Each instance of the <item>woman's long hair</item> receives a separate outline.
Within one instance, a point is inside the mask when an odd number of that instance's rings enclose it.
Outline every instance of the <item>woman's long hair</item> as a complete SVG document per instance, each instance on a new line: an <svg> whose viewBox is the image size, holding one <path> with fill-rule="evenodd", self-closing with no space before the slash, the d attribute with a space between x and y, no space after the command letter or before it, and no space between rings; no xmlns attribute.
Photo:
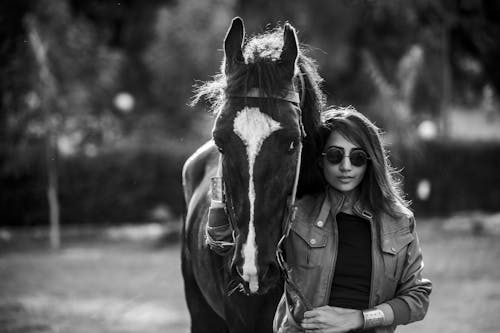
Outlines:
<svg viewBox="0 0 500 333"><path fill-rule="evenodd" d="M370 158L368 162L365 174L360 184L360 200L377 214L384 212L394 217L398 217L408 212L409 202L404 199L401 184L396 177L400 174L390 164L387 151L382 143L380 129L365 116L351 107L344 108L330 108L323 113L323 125L321 131L321 141L325 144L330 134L335 131L339 132L344 137L365 150Z"/></svg>

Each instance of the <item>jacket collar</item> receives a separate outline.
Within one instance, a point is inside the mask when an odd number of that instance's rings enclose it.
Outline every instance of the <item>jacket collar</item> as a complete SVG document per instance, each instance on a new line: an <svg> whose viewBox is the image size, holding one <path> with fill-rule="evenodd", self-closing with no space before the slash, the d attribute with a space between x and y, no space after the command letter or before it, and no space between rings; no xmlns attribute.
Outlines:
<svg viewBox="0 0 500 333"><path fill-rule="evenodd" d="M380 224L382 234L392 234L396 231L409 228L409 218L414 215L407 209L407 213L403 213L400 218L394 217L382 212L377 217L377 224ZM331 204L331 212L335 214L339 212L346 196L341 192L328 185L326 191L326 192ZM367 207L359 200L353 204L353 214L371 221L375 221L375 215L373 211Z"/></svg>
<svg viewBox="0 0 500 333"><path fill-rule="evenodd" d="M346 197L346 195L331 186L327 186L326 191L331 203L332 207L332 211L336 212L340 211L342 205ZM353 212L358 216L371 220L374 216L373 212L362 204L362 202L358 199L353 206Z"/></svg>

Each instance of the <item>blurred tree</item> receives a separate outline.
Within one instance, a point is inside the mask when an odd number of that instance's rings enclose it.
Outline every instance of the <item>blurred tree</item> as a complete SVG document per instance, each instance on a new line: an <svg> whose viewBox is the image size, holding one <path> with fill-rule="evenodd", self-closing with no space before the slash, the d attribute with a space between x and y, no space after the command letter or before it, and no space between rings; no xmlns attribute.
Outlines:
<svg viewBox="0 0 500 333"><path fill-rule="evenodd" d="M493 0L475 0L443 1L419 0L418 7L419 22L424 26L436 30L444 28L447 30L450 50L448 55L454 78L458 77L458 87L464 87L460 84L467 83L476 85L473 89L478 93L480 93L486 81L492 83L496 90L500 93L500 72L497 60L500 56L500 44L497 39L500 34L500 2ZM461 89L456 92L455 98L463 96ZM477 85L479 75L481 83Z"/></svg>
<svg viewBox="0 0 500 333"><path fill-rule="evenodd" d="M227 27L233 16L234 0L227 0L204 2L193 0L185 0L172 5L162 7L157 13L153 38L142 59L147 67L152 78L152 105L159 114L163 112L168 123L164 124L167 130L177 134L185 134L195 116L192 112L186 112L187 104L191 97L194 80L208 80L211 75L215 75L222 59L222 52L216 52L222 50L222 40Z"/></svg>
<svg viewBox="0 0 500 333"><path fill-rule="evenodd" d="M373 121L383 123L391 138L386 138L389 143L398 143L398 145L409 147L414 145L417 138L414 130L415 118L414 111L412 107L416 83L418 79L418 75L423 63L423 49L418 45L413 45L400 60L397 67L395 81L391 83L387 79L382 72L378 63L369 50L364 50L364 66L378 93L372 104L370 117Z"/></svg>
<svg viewBox="0 0 500 333"><path fill-rule="evenodd" d="M47 65L56 83L57 96L50 118L57 134L57 149L64 154L83 153L93 157L103 147L118 143L127 149L160 148L169 155L186 156L194 145L206 137L208 126L202 112L189 112L187 106L194 80L205 80L216 73L222 59L221 45L226 28L234 14L242 16L250 33L257 33L278 22L290 21L298 30L301 42L312 45L309 52L318 61L330 102L339 105L354 104L363 112L371 108L375 114L387 106L377 104L383 91L374 78L379 77L378 83L386 82L398 102L415 120L423 113L437 116L447 103L466 103L472 105L491 95L489 86L499 92L500 73L498 62L500 45L495 38L500 34L500 4L493 0L447 0L438 2L429 0L374 1L367 0L319 1L278 0L270 1L216 0L212 1L138 0L109 1L95 0L82 1L74 0L3 0L0 4L0 169L9 181L22 174L34 173L23 164L36 159L34 151L42 144L47 132L47 121L42 111L44 100L39 78L40 64L36 62L27 39L25 17L29 14L36 20L40 39L47 49ZM426 58L419 66L417 61L409 72L401 70L408 51L419 44ZM134 112L122 112L115 102L124 98L132 102ZM367 73L367 53L373 64L371 74ZM392 128L390 124L378 123L383 127ZM396 116L393 121L405 123Z"/></svg>
<svg viewBox="0 0 500 333"><path fill-rule="evenodd" d="M245 1L239 0L235 12L243 16L250 30L258 31L270 22L289 21L299 29L301 40L319 49L313 49L314 56L319 62L326 81L325 87L332 103L364 105L369 104L377 90L373 87L362 66L363 60L362 50L368 50L377 61L381 71L390 82L396 82L398 62L412 45L420 45L427 57L421 69L420 77L416 82L414 108L419 111L438 113L441 106L441 100L444 83L442 74L443 60L448 63L453 81L450 99L460 99L472 93L477 101L486 82L498 82L500 75L497 62L500 50L500 43L496 42L495 36L500 35L500 4L493 0L448 0L444 1L418 0L387 1L349 0L327 2L316 0L306 2L300 1ZM443 34L449 44L449 51L443 50ZM464 95L464 90L472 90Z"/></svg>
<svg viewBox="0 0 500 333"><path fill-rule="evenodd" d="M148 65L143 61L143 55L150 46L153 39L155 18L159 9L163 6L171 5L175 0L153 0L145 2L140 0L111 1L93 0L86 1L70 0L71 8L75 16L82 16L104 37L103 41L107 47L120 52L123 57L121 70L117 82L117 92L125 92L134 98L134 112L121 119L128 135L141 135L142 128L144 123L152 123L160 128L165 125L165 118L169 118L162 110L158 108L152 94L152 84L154 79L150 73ZM151 122L147 120L152 118L156 120Z"/></svg>
<svg viewBox="0 0 500 333"><path fill-rule="evenodd" d="M38 22L32 17L27 17L26 22L28 29L29 40L39 68L39 84L38 91L41 98L40 107L43 113L43 120L45 129L47 182L47 194L49 206L50 236L50 243L53 250L59 249L60 245L60 209L58 195L57 155L57 131L52 120L54 114L63 106L59 104L59 91L54 77L49 67L47 56L47 49L39 34Z"/></svg>
<svg viewBox="0 0 500 333"><path fill-rule="evenodd" d="M122 55L105 46L97 31L84 18L73 18L65 0L52 1L43 0L30 6L23 7L21 18L25 28L18 35L8 36L11 41L24 35L27 48L14 48L1 68L14 74L9 83L17 88L12 91L2 86L3 135L2 166L2 174L21 174L26 167L25 160L31 160L33 150L37 150L45 142L48 194L50 210L51 231L51 242L54 248L59 247L58 226L59 207L57 188L57 152L68 155L82 152L91 156L95 154L98 147L116 141L121 135L121 126L120 119L111 109L111 97L116 88L117 78L122 65ZM12 59L12 54L19 54L22 61Z"/></svg>
<svg viewBox="0 0 500 333"><path fill-rule="evenodd" d="M24 98L32 79L32 69L28 60L29 57L26 51L26 44L25 31L23 21L24 14L30 10L32 6L31 2L27 0L21 0L19 1L4 1L0 2L0 104L0 151L2 155L6 154L10 149L10 143L21 139L19 133L14 133L10 130L17 122L9 117L17 110L17 105L24 105Z"/></svg>
<svg viewBox="0 0 500 333"><path fill-rule="evenodd" d="M30 21L37 22L37 33L42 44L46 46L47 63L58 86L58 102L61 107L51 121L56 125L59 136L63 139L58 141L59 148L69 153L84 149L90 152L97 145L115 140L120 134L120 115L113 112L112 103L123 61L123 54L106 46L98 31L83 18L75 18L71 14L65 0L50 1L42 0L21 15L22 20L26 24L26 17L31 16ZM14 90L2 89L5 121L3 125L5 129L5 143L17 148L28 146L44 136L46 123L44 115L40 111L40 95L37 75L39 66L26 43L23 48L19 47L10 54L11 60L3 69L12 73L11 84L17 85ZM10 39L21 39L28 43L24 27L23 33ZM22 61L12 59L17 53Z"/></svg>

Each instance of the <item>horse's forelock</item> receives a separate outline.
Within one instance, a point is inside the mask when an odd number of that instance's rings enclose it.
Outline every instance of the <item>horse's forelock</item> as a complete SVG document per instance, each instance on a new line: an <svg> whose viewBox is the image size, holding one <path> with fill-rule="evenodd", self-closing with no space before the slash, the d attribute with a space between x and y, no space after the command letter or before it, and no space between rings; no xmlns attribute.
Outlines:
<svg viewBox="0 0 500 333"><path fill-rule="evenodd" d="M275 61L279 60L284 43L283 34L283 27L279 27L275 29L252 37L247 42L244 47L243 53L246 63L255 63L261 61Z"/></svg>

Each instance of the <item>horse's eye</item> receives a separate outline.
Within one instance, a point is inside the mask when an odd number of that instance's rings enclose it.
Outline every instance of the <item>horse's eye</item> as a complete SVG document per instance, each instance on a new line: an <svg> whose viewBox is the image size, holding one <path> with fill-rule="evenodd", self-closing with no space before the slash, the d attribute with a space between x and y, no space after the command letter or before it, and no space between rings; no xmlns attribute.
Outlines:
<svg viewBox="0 0 500 333"><path fill-rule="evenodd" d="M288 150L287 148L287 153L291 154L292 153L296 150L297 146L297 142L296 140L292 140L289 145Z"/></svg>
<svg viewBox="0 0 500 333"><path fill-rule="evenodd" d="M213 140L213 141L218 151L222 154L224 153L223 148L221 142L223 142L219 137L215 137L214 135Z"/></svg>

